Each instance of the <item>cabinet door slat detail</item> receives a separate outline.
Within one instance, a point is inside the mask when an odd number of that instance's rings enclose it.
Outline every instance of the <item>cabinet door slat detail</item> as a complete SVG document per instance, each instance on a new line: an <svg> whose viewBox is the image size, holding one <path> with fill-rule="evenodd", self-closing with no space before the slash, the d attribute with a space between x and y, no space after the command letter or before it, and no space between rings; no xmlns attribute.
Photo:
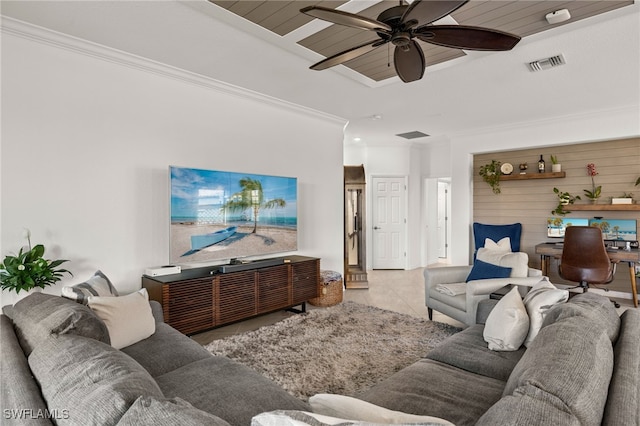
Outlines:
<svg viewBox="0 0 640 426"><path fill-rule="evenodd" d="M282 265L276 267L260 269L258 272L258 313L263 313L273 311L290 305L288 265Z"/></svg>
<svg viewBox="0 0 640 426"><path fill-rule="evenodd" d="M215 281L216 325L219 325L239 320L251 316L256 315L256 293L255 289L256 285L257 275L256 271L241 272L221 275L216 277Z"/></svg>

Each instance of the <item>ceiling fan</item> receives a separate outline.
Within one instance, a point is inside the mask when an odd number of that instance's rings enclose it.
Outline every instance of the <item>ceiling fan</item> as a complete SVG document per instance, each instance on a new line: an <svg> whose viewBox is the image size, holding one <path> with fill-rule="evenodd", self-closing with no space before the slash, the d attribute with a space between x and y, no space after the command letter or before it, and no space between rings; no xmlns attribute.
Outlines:
<svg viewBox="0 0 640 426"><path fill-rule="evenodd" d="M318 6L309 6L299 10L304 14L333 23L376 32L379 38L331 56L311 66L312 70L323 70L348 61L372 51L390 42L395 46L394 55L395 70L402 81L406 83L422 79L425 69L425 57L420 45L413 39L416 38L424 42L447 47L469 50L499 51L510 50L521 40L519 36L497 30L471 26L457 25L429 25L450 14L465 4L470 0L439 1L417 0L408 5L401 0L399 5L385 10L375 19L351 13Z"/></svg>

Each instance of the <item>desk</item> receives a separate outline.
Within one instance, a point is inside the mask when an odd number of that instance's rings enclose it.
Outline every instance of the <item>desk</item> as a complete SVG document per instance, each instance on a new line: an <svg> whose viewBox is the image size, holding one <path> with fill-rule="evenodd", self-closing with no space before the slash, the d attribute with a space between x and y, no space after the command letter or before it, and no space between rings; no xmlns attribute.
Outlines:
<svg viewBox="0 0 640 426"><path fill-rule="evenodd" d="M616 250L607 250L609 257L612 261L627 262L629 266L630 277L632 294L634 306L638 308L638 302L635 271L635 263L640 261L640 251L637 249L633 249L629 251L620 249ZM543 275L548 276L548 272L551 258L561 259L563 247L554 243L542 243L535 246L535 253L541 255L541 267Z"/></svg>

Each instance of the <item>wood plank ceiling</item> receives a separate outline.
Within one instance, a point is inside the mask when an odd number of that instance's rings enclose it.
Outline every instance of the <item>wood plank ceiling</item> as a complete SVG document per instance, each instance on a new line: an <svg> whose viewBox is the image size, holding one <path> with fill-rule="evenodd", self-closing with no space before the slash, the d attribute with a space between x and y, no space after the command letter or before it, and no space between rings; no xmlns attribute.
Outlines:
<svg viewBox="0 0 640 426"><path fill-rule="evenodd" d="M459 24L485 27L512 33L524 37L633 4L633 0L610 0L606 1L578 0L561 1L551 0L534 1L530 0L504 1L488 0L472 0L450 16ZM208 0L212 3L283 37L314 19L299 12L304 6L317 5L330 8L336 8L348 1L338 0ZM338 25L332 25L296 42L302 46L327 57L377 38L376 33ZM366 76L375 81L381 81L396 75L393 65L393 48L389 49L387 45L354 59L344 64L355 71ZM465 55L465 51L433 45L419 41L425 55L427 67L454 59ZM398 0L384 0L379 2L371 2L372 6L363 10L357 14L376 19L381 12L398 4ZM550 26L545 19L545 15L560 9L569 9L571 20Z"/></svg>

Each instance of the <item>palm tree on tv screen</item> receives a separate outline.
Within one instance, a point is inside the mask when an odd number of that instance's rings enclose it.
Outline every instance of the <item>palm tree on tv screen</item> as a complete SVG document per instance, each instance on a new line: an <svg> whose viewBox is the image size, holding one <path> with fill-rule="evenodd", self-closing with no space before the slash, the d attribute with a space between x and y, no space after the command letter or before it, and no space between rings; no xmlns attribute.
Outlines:
<svg viewBox="0 0 640 426"><path fill-rule="evenodd" d="M254 226L252 233L256 233L258 217L260 209L269 209L277 207L286 207L286 201L281 198L276 198L271 200L265 201L261 182L257 180L246 177L239 180L241 191L233 194L229 200L223 205L222 209L228 209L233 212L239 211L243 211L247 209L252 209Z"/></svg>

